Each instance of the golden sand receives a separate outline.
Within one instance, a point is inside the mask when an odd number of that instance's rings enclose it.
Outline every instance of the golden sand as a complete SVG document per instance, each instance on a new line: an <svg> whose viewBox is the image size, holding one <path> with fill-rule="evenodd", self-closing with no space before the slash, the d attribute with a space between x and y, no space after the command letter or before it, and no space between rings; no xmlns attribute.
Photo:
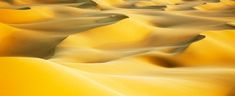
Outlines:
<svg viewBox="0 0 235 96"><path fill-rule="evenodd" d="M0 96L235 96L235 0L0 0Z"/></svg>

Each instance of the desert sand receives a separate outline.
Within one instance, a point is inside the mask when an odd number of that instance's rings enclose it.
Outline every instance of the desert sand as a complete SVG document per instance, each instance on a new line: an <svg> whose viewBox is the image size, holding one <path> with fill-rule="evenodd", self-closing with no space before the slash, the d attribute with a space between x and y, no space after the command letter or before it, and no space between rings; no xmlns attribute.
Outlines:
<svg viewBox="0 0 235 96"><path fill-rule="evenodd" d="M235 0L0 0L0 96L235 96Z"/></svg>

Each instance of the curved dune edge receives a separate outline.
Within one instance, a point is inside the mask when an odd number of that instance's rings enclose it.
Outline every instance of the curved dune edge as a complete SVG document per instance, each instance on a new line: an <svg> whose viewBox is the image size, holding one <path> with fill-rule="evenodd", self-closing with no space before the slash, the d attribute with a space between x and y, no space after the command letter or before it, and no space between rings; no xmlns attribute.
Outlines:
<svg viewBox="0 0 235 96"><path fill-rule="evenodd" d="M234 38L233 38L235 31L233 30L229 30L225 31L221 31L205 32L201 33L203 34L207 37L205 39L198 42L197 42L189 47L184 53L180 54L180 56L176 57L178 59L179 57L179 61L182 61L189 65L191 64L195 65L200 64L208 64L215 65L220 64L230 66L234 66L234 59L235 61L234 55L235 51L233 50L234 44ZM186 58L188 59L184 58L190 55L194 60L192 62L191 58ZM199 49L201 50L196 50Z"/></svg>
<svg viewBox="0 0 235 96"><path fill-rule="evenodd" d="M235 18L234 8L235 0L6 0L0 0L0 7L0 96L235 96L235 51L234 26Z"/></svg>
<svg viewBox="0 0 235 96"><path fill-rule="evenodd" d="M54 17L53 13L48 10L47 8L40 7L38 8L32 8L32 10L18 10L4 9L0 9L0 14L1 14L0 18L0 22L2 23L13 24L21 23L36 22L46 20L53 18L54 18Z"/></svg>

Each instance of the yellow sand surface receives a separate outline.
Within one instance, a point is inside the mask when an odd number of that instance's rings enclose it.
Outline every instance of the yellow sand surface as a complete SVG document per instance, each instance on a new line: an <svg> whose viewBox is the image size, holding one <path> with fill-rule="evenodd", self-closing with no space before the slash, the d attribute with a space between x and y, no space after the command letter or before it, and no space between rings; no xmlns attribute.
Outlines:
<svg viewBox="0 0 235 96"><path fill-rule="evenodd" d="M235 96L235 0L0 0L0 96Z"/></svg>

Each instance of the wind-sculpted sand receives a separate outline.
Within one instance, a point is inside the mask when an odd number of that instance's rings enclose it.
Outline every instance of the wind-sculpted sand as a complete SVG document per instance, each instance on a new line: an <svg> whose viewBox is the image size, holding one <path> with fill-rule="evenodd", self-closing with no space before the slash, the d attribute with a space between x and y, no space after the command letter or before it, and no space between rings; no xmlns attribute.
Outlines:
<svg viewBox="0 0 235 96"><path fill-rule="evenodd" d="M235 96L235 10L235 0L0 0L0 96Z"/></svg>

